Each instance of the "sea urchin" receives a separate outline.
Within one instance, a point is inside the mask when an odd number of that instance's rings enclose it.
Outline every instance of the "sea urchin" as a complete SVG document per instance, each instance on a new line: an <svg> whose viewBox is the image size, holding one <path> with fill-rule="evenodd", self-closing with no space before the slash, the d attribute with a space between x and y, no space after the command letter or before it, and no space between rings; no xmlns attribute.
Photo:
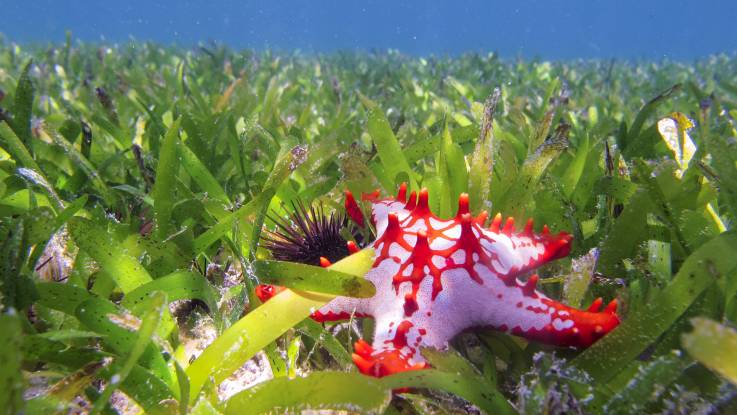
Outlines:
<svg viewBox="0 0 737 415"><path fill-rule="evenodd" d="M300 201L292 203L293 211L286 219L277 217L268 216L276 225L276 229L272 231L266 231L262 238L263 242L262 246L271 252L274 259L320 266L323 258L332 263L337 261L349 255L348 241L341 235L341 230L348 225L347 217L341 212L333 212L327 215L322 204L315 206L311 203L308 208Z"/></svg>

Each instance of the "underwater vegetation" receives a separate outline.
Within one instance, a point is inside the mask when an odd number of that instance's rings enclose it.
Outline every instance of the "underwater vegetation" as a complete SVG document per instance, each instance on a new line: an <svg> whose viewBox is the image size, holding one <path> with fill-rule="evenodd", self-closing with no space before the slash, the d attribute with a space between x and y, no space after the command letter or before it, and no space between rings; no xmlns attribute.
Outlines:
<svg viewBox="0 0 737 415"><path fill-rule="evenodd" d="M87 413L226 414L288 412L315 409L387 414L464 413L514 414L737 413L737 239L737 60L719 55L692 63L598 60L554 62L499 59L495 54L413 58L395 52L314 54L236 51L215 44L189 49L146 43L111 45L75 42L56 45L20 45L0 39L0 406L4 413ZM519 295L524 307L501 301L508 295ZM370 309L330 307L371 302Z"/></svg>

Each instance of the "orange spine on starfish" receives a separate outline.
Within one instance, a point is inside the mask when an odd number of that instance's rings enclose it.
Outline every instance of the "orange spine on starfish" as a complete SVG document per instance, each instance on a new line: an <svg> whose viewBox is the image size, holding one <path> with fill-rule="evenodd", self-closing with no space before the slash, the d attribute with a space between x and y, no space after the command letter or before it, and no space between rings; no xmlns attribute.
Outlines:
<svg viewBox="0 0 737 415"><path fill-rule="evenodd" d="M364 220L362 212L359 207L351 191L345 190L345 202L344 206L347 213L350 218L360 227L364 227Z"/></svg>

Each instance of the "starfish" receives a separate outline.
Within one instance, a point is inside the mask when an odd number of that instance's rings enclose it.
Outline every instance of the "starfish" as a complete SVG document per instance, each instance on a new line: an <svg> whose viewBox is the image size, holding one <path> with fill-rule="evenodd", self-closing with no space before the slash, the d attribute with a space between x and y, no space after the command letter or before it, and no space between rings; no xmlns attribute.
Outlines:
<svg viewBox="0 0 737 415"><path fill-rule="evenodd" d="M378 377L409 370L423 369L428 365L419 350L424 347L445 349L452 338L462 331L476 327L489 327L531 340L560 346L587 347L619 325L616 298L600 311L603 301L598 297L587 310L575 309L551 299L535 288L539 278L535 273L522 282L519 278L545 263L567 256L570 252L572 237L563 231L554 236L545 225L540 234L533 233L533 221L529 220L523 230L516 232L513 217L503 222L499 213L486 228L486 211L475 217L469 213L469 195L461 194L456 217L446 220L433 215L429 208L427 188L407 195L407 187L403 183L396 197L380 199L378 191L362 197L371 203L371 219L378 235L372 245L376 253L372 267L365 277L376 286L376 294L370 298L338 297L310 316L318 322L345 320L352 316L375 318L375 331L372 345L361 339L354 344L353 361L362 373ZM358 226L366 226L362 212L352 194L347 191L345 204L348 215ZM261 285L256 292L262 300L267 300L281 288ZM356 244L348 243L350 253L357 250ZM323 257L320 264L327 266L331 263Z"/></svg>

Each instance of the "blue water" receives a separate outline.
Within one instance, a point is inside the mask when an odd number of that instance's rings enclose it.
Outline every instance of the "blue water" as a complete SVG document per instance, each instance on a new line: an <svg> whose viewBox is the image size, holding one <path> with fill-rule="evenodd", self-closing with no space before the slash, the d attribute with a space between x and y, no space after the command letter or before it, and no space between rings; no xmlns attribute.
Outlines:
<svg viewBox="0 0 737 415"><path fill-rule="evenodd" d="M470 51L485 52L494 51L506 57L539 57L547 59L602 57L690 60L715 53L734 54L737 49L737 1L602 0L468 1L368 1L334 0L245 1L103 0L3 0L0 4L0 31L8 39L20 42L63 42L65 30L71 30L76 39L119 42L133 39L192 45L201 42L217 41L235 48L266 48L326 52L342 49L377 50L395 49L410 55L455 55Z"/></svg>

